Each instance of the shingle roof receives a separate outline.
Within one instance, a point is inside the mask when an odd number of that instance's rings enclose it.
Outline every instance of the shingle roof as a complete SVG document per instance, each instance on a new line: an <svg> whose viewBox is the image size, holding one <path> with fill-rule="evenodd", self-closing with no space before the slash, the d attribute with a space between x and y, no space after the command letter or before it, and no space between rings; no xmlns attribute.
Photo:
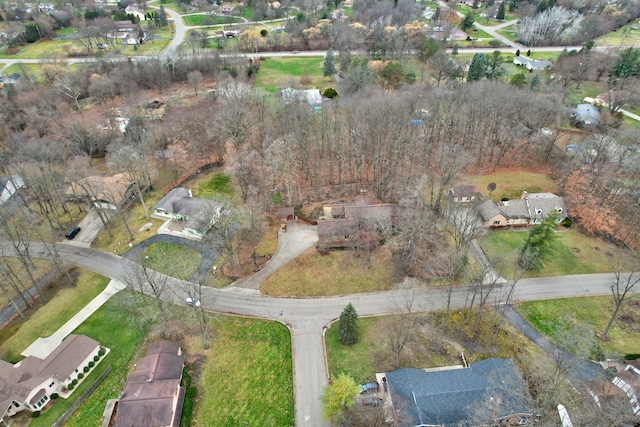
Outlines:
<svg viewBox="0 0 640 427"><path fill-rule="evenodd" d="M434 371L430 372L413 368L406 368L386 373L386 376L394 407L400 414L399 427L412 427L418 425L463 425L477 415L483 404L494 398L493 402L501 402L497 409L493 403L491 410L496 410L494 418L501 418L512 414L528 412L520 397L524 395L524 387L521 379L511 360L493 358L473 363L468 368Z"/></svg>
<svg viewBox="0 0 640 427"><path fill-rule="evenodd" d="M497 215L501 214L500 210L492 200L488 200L478 205L477 210L485 222L489 220Z"/></svg>
<svg viewBox="0 0 640 427"><path fill-rule="evenodd" d="M475 196L476 192L475 187L471 185L466 185L468 186L461 186L453 187L450 192L454 197L465 197L469 198Z"/></svg>
<svg viewBox="0 0 640 427"><path fill-rule="evenodd" d="M497 205L492 201L488 200L479 205L477 209L484 221L488 221L495 216L501 214L507 218L512 219L542 219L561 208L561 216L564 217L566 210L563 198L559 197L552 193L532 193L530 194L525 194L524 198L513 200Z"/></svg>

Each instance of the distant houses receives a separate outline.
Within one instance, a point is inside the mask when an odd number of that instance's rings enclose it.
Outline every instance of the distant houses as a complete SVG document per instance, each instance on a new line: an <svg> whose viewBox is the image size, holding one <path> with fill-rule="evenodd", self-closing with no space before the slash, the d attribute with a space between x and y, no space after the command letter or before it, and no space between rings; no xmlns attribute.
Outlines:
<svg viewBox="0 0 640 427"><path fill-rule="evenodd" d="M551 193L535 193L529 194L526 191L522 193L521 199L504 201L497 203L491 200L487 200L478 206L477 209L486 227L527 226L538 224L552 212L558 214L558 222L562 221L566 216L566 209L563 198Z"/></svg>

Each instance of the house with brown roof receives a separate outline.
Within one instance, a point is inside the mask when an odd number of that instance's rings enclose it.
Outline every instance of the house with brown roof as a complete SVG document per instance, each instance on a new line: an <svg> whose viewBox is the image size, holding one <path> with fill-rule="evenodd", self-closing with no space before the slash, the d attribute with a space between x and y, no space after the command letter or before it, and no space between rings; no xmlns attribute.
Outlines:
<svg viewBox="0 0 640 427"><path fill-rule="evenodd" d="M40 411L50 400L53 393L59 394L65 391L69 385L98 354L100 350L100 346L98 342L86 336L72 334L67 337L51 354L44 359L30 356L15 364L0 360L0 407L2 411L2 420L8 416L12 416L25 409L32 412Z"/></svg>
<svg viewBox="0 0 640 427"><path fill-rule="evenodd" d="M223 207L221 203L211 200L207 200L193 197L191 191L183 187L177 187L173 189L154 206L152 217L158 219L164 219L165 223L158 229L158 234L169 234L196 240L201 240L215 222L220 215Z"/></svg>
<svg viewBox="0 0 640 427"><path fill-rule="evenodd" d="M115 419L112 414L113 427L178 427L180 423L185 392L185 388L180 385L184 363L184 359L180 346L175 341L159 341L150 346L146 356L139 360L135 371L129 374L126 384L120 395L115 407Z"/></svg>
<svg viewBox="0 0 640 427"><path fill-rule="evenodd" d="M64 193L67 201L71 201L85 203L90 203L97 207L101 207L104 209L116 209L122 206L137 195L137 190L136 185L129 180L126 174L122 173L111 176L91 176L72 182Z"/></svg>
<svg viewBox="0 0 640 427"><path fill-rule="evenodd" d="M318 242L317 246L319 249L342 248L350 247L357 241L361 232L378 224L389 227L393 225L397 216L397 205L385 203L375 204L370 196L363 194L356 196L353 203L340 202L323 205L324 217L317 222L318 232Z"/></svg>
<svg viewBox="0 0 640 427"><path fill-rule="evenodd" d="M563 198L551 193L527 193L525 190L522 194L521 199L504 201L498 203L488 200L479 205L477 209L486 227L527 226L538 224L552 212L558 213L558 217L557 222L561 222L566 216L566 210Z"/></svg>

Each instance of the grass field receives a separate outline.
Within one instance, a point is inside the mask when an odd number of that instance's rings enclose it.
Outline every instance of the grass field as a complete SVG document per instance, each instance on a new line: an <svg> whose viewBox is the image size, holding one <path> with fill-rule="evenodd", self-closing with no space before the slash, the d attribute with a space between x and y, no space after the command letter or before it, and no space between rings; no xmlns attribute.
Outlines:
<svg viewBox="0 0 640 427"><path fill-rule="evenodd" d="M189 278L196 272L200 264L202 258L200 252L191 248L179 245L163 242L159 242L151 245L143 252L144 264L153 270L169 275L180 278ZM177 267L180 271L176 272Z"/></svg>
<svg viewBox="0 0 640 427"><path fill-rule="evenodd" d="M389 250L385 247L381 247L371 254L371 260L364 253L357 259L352 251L333 251L326 255L321 255L314 249L309 250L286 265L267 278L261 285L261 292L274 296L309 296L340 295L388 290L400 281L394 274L394 268Z"/></svg>
<svg viewBox="0 0 640 427"><path fill-rule="evenodd" d="M57 293L26 321L12 325L2 330L3 337L9 337L0 346L0 359L14 363L23 358L20 353L39 337L46 337L52 334L72 317L83 307L104 289L108 283L109 279L86 270L76 269L71 272L72 277L75 277L76 286L60 289Z"/></svg>
<svg viewBox="0 0 640 427"><path fill-rule="evenodd" d="M593 334L594 343L601 349L604 356L611 358L622 358L626 354L640 354L640 342L639 338L640 326L640 302L636 296L634 300L627 301L609 333L610 341L606 342L596 339L595 334L604 330L613 311L614 305L611 296L549 300L522 303L516 310L540 332L550 338L553 342L559 343L572 335L572 328L587 327ZM593 350L591 356L597 356ZM591 349L595 348L591 344Z"/></svg>
<svg viewBox="0 0 640 427"><path fill-rule="evenodd" d="M229 196L230 197L234 195L234 189L230 177L221 172L219 172L211 175L202 180L198 181L196 190L194 192L194 197L210 199L219 195Z"/></svg>
<svg viewBox="0 0 640 427"><path fill-rule="evenodd" d="M188 26L218 25L235 23L242 22L242 20L236 17L204 14L199 14L197 15L187 15L182 17L184 24Z"/></svg>
<svg viewBox="0 0 640 427"><path fill-rule="evenodd" d="M616 31L607 34L599 38L595 39L596 46L625 47L629 47L640 44L640 29L631 29L631 27L636 27L640 26L636 21L623 26Z"/></svg>
<svg viewBox="0 0 640 427"><path fill-rule="evenodd" d="M567 95L565 99L567 104L573 106L579 103L583 103L585 97L590 97L595 98L597 94L607 92L607 84L603 78L600 82L586 81L581 82L580 86L577 90L575 84L571 84L568 88Z"/></svg>
<svg viewBox="0 0 640 427"><path fill-rule="evenodd" d="M496 201L504 197L511 199L520 199L523 190L530 193L543 192L552 192L557 193L558 189L551 175L527 172L507 172L503 173L481 175L477 175L472 177L464 178L463 182L468 185L472 185L476 187L476 191L480 192L484 197L488 197L488 192L487 187L490 182L496 183L496 189L492 194L492 199Z"/></svg>
<svg viewBox="0 0 640 427"><path fill-rule="evenodd" d="M204 394L199 397L197 412L194 416L195 426L218 426L222 427L249 426L281 427L294 425L292 363L290 334L286 327L276 322L228 317L221 317L214 326L216 338L207 354L207 358L202 373L201 384Z"/></svg>
<svg viewBox="0 0 640 427"><path fill-rule="evenodd" d="M259 72L256 77L255 87L261 88L270 93L274 93L278 90L291 86L300 86L300 77L307 73L311 79L311 83L308 87L323 90L335 83L327 77L322 76L322 65L325 59L321 57L300 57L298 58L269 58L262 61Z"/></svg>
<svg viewBox="0 0 640 427"><path fill-rule="evenodd" d="M582 233L574 228L569 230L557 233L556 250L551 258L540 271L529 271L524 274L525 277L544 277L577 274L601 273L611 271L613 258L627 257L626 253L616 247L601 240ZM513 277L513 262L528 233L527 228L516 230L492 230L480 237L479 242L491 260L501 260L504 268L503 277ZM559 231L564 229L560 226ZM576 248L578 252L571 248Z"/></svg>

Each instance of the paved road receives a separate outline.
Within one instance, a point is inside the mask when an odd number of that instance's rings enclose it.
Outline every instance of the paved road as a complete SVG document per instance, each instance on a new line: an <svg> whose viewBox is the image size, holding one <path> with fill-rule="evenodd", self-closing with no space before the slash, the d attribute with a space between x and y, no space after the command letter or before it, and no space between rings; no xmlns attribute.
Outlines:
<svg viewBox="0 0 640 427"><path fill-rule="evenodd" d="M202 300L203 307L211 311L228 314L235 314L276 320L286 324L291 328L294 360L293 366L295 390L295 417L297 426L329 426L321 421L322 407L319 398L327 381L324 351L322 336L324 328L337 318L348 303L353 303L360 316L373 316L397 312L397 307L402 305L406 295L403 291L395 291L322 298L274 298L266 296L236 292L230 289L218 289L206 288ZM597 274L520 280L514 293L515 300L534 300L609 294L607 283L612 279L612 274ZM117 280L132 262L121 257L92 249L59 244L58 249L66 263L88 269ZM446 289L431 288L414 290L414 311L428 311L446 308ZM452 295L451 308L463 308L467 300L468 288L463 286L456 289ZM166 297L175 303L182 303L187 296L174 279L168 278L175 292ZM48 257L48 253L42 244L34 243L30 246L33 257Z"/></svg>

